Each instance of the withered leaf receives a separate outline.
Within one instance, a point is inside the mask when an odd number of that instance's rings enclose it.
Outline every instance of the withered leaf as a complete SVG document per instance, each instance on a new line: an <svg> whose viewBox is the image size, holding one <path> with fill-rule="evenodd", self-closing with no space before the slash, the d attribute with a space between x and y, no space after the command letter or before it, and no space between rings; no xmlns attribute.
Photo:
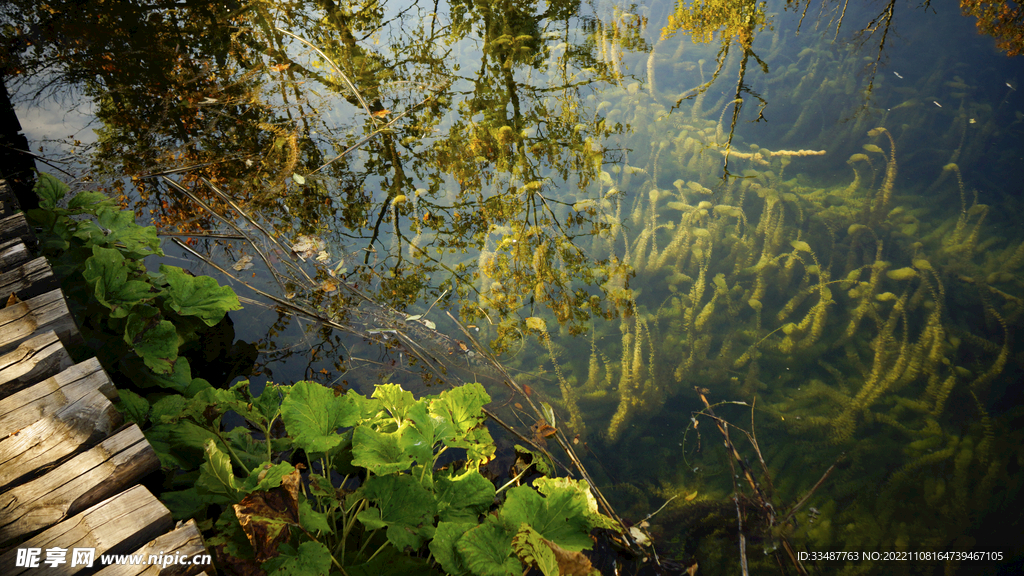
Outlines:
<svg viewBox="0 0 1024 576"><path fill-rule="evenodd" d="M232 265L232 268L237 271L241 271L246 270L253 267L252 260L252 256L248 255L243 255L236 263Z"/></svg>
<svg viewBox="0 0 1024 576"><path fill-rule="evenodd" d="M588 557L581 552L572 552L564 549L553 542L546 540L542 541L551 549L554 554L559 567L559 572L561 576L588 576L595 571Z"/></svg>
<svg viewBox="0 0 1024 576"><path fill-rule="evenodd" d="M248 495L240 503L233 506L236 515L242 528L254 549L256 561L263 562L278 555L279 546L290 538L288 527L299 525L298 494L300 479L299 469L282 478L282 486L266 491L258 491Z"/></svg>

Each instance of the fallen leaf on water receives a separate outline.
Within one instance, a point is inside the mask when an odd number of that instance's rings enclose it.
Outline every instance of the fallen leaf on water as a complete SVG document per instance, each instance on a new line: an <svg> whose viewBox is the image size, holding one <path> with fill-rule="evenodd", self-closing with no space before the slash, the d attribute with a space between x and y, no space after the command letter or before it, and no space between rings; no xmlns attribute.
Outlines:
<svg viewBox="0 0 1024 576"><path fill-rule="evenodd" d="M543 444L545 439L557 434L557 429L542 420L538 420L531 428L533 432L533 439L539 444Z"/></svg>
<svg viewBox="0 0 1024 576"><path fill-rule="evenodd" d="M330 294L338 289L338 284L333 280L328 279L321 284L320 289L326 293Z"/></svg>
<svg viewBox="0 0 1024 576"><path fill-rule="evenodd" d="M232 268L237 271L243 271L249 269L253 267L252 260L252 256L248 255L242 255L235 264L232 265Z"/></svg>
<svg viewBox="0 0 1024 576"><path fill-rule="evenodd" d="M649 542L649 538L638 528L634 526L630 528L629 532L638 545L644 545Z"/></svg>
<svg viewBox="0 0 1024 576"><path fill-rule="evenodd" d="M319 262L324 262L330 259L330 257L329 253L325 250L321 250L317 256L316 260Z"/></svg>
<svg viewBox="0 0 1024 576"><path fill-rule="evenodd" d="M296 243L291 246L291 250L302 258L310 258L322 251L326 247L326 243L322 240L312 236L302 235L297 238Z"/></svg>

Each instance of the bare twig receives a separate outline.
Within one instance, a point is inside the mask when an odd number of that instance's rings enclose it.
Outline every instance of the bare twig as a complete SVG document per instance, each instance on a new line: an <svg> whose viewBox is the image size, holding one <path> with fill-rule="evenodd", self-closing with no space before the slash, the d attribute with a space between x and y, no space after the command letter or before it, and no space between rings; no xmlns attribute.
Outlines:
<svg viewBox="0 0 1024 576"><path fill-rule="evenodd" d="M291 249L284 246L271 234L227 195L218 188L210 181L204 177L202 177L203 182L219 197L227 203L263 234L281 250L285 254L289 255L292 253ZM315 286L316 282L300 267L286 261L289 266L300 273L308 282L310 286Z"/></svg>
<svg viewBox="0 0 1024 576"><path fill-rule="evenodd" d="M808 493L795 504L793 506L785 516L784 521L789 521L797 511L815 492L824 482L839 462L844 457L845 453L844 453L829 467L818 481L808 492Z"/></svg>
<svg viewBox="0 0 1024 576"><path fill-rule="evenodd" d="M284 285L276 270L271 264L269 260L254 242L248 239L248 235L238 226L232 221L220 214L211 207L196 196L190 191L175 181L165 176L159 177L169 185L183 194L210 213L233 229L241 235L246 237L250 244L260 257L271 272L283 291Z"/></svg>

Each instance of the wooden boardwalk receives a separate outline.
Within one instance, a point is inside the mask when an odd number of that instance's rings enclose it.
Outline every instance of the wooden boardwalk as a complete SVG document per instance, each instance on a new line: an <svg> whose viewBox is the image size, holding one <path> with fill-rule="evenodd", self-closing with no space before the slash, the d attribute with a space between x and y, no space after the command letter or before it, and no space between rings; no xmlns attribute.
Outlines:
<svg viewBox="0 0 1024 576"><path fill-rule="evenodd" d="M2 576L29 574L171 575L192 575L212 571L212 566L184 564L150 565L150 554L166 558L193 557L208 554L194 520L175 526L169 510L137 482L160 467L157 456L135 423L125 425L111 402L119 394L95 357L75 364L63 346L81 338L45 257L32 258L35 238L22 213L13 214L16 204L5 182L0 179L0 572ZM101 566L101 555L143 555L142 563ZM92 550L92 567L85 565Z"/></svg>

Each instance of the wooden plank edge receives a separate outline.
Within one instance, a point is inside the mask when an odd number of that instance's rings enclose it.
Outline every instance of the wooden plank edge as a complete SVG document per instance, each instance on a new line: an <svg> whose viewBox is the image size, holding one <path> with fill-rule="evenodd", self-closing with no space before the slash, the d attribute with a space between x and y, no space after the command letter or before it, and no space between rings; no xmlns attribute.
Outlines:
<svg viewBox="0 0 1024 576"><path fill-rule="evenodd" d="M104 554L119 554L135 549L169 530L174 525L170 511L142 486L135 486L93 506L4 552L0 557L0 568L4 576L17 576L34 573L39 569L27 566L17 566L19 550L37 549L41 551L39 567L45 569L48 576L67 576L96 567ZM88 565L71 566L75 548L93 550L93 562ZM43 562L46 558L45 550L54 548L64 549L66 553L63 563L52 567Z"/></svg>

